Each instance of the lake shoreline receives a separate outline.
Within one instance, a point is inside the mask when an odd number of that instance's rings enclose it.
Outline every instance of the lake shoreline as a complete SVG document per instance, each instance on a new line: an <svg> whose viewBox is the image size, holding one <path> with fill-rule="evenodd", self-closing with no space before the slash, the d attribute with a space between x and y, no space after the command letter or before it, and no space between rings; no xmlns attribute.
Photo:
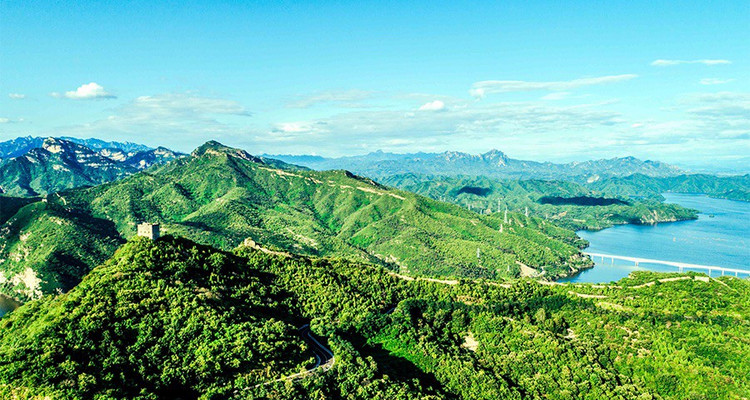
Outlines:
<svg viewBox="0 0 750 400"><path fill-rule="evenodd" d="M584 251L630 257L750 270L747 261L750 257L750 249L746 240L750 237L750 231L744 222L750 218L750 204L739 200L719 199L703 194L699 195L664 193L666 201L690 208L699 210L698 219L649 225L620 225L597 231L581 230L577 232L582 238L587 240L590 244ZM555 280L559 282L581 282L598 283L615 281L625 277L634 271L679 272L678 268L657 264L640 263L636 265L633 261L600 260L591 258L595 264L593 268L581 270Z"/></svg>
<svg viewBox="0 0 750 400"><path fill-rule="evenodd" d="M1 318L8 313L15 310L23 304L15 299L4 294L0 293L0 318Z"/></svg>

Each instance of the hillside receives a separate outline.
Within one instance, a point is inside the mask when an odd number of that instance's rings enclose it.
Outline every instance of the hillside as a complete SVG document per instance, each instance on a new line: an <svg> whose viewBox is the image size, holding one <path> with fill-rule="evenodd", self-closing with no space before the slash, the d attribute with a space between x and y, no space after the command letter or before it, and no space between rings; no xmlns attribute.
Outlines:
<svg viewBox="0 0 750 400"><path fill-rule="evenodd" d="M303 369L312 355L305 353L306 345L298 335L286 307L281 306L284 297L268 275L246 267L246 263L228 254L179 240L162 241L158 245L144 239L134 241L123 247L106 263L92 271L72 292L56 297L47 297L15 311L0 322L0 392L3 396L50 395L56 398L93 398L98 396L122 398L195 398L199 395L224 396L231 394L231 390L286 373Z"/></svg>
<svg viewBox="0 0 750 400"><path fill-rule="evenodd" d="M701 274L638 273L611 285L545 285L525 279L501 285L479 279L449 283L400 279L381 267L341 260L270 254L243 245L232 254L167 236L155 242L140 238L130 241L68 293L30 302L0 319L0 396L8 398L90 398L139 399L177 397L187 399L242 398L295 399L328 398L400 400L413 399L678 399L691 398L736 399L749 396L748 376L750 292L747 281L729 277L711 279ZM334 355L330 366L300 373L295 380L283 378L314 366L311 348L295 329L306 323Z"/></svg>
<svg viewBox="0 0 750 400"><path fill-rule="evenodd" d="M270 155L269 157L295 164L303 165L317 170L346 169L358 174L376 179L396 175L409 174L454 176L458 175L513 179L571 180L575 178L594 179L611 176L626 176L634 174L641 174L657 177L672 176L685 172L673 166L658 161L640 160L633 157L627 157L558 164L554 163L512 159L499 150L492 150L486 153L475 155L459 152L397 154L380 152L359 156L335 158L327 158L312 156Z"/></svg>
<svg viewBox="0 0 750 400"><path fill-rule="evenodd" d="M519 276L522 264L546 271L548 278L591 266L591 261L578 251L584 242L573 233L536 218L512 213L506 223L502 216L483 216L454 205L440 202L410 193L391 189L344 171L315 172L292 167L276 161L270 164L245 152L210 142L196 150L192 155L118 181L94 187L77 189L46 197L47 206L83 218L111 221L120 237L129 238L135 234L135 223L145 221L160 222L164 232L230 250L249 238L265 247L315 256L337 256L384 265L405 274L498 278ZM46 230L30 223L29 229L11 229L8 234L16 244L21 236L50 237ZM38 248L29 248L27 252L14 252L19 266L37 258ZM0 271L9 269L9 260L0 265ZM61 247L66 239L59 239Z"/></svg>
<svg viewBox="0 0 750 400"><path fill-rule="evenodd" d="M46 202L37 201L27 204L29 200L0 197L0 205L3 210L13 207L15 212L6 220L0 219L0 292L21 300L26 300L39 297L45 293L58 293L67 291L74 287L91 268L107 259L123 241L110 221L94 218L88 215L69 211L62 207Z"/></svg>
<svg viewBox="0 0 750 400"><path fill-rule="evenodd" d="M46 138L40 147L27 150L21 155L0 161L0 194L15 196L34 196L57 192L61 190L83 186L89 186L113 181L155 165L167 162L179 157L179 154L163 148L142 151L134 153L127 153L123 150L109 148L98 151L71 141L53 138Z"/></svg>
<svg viewBox="0 0 750 400"><path fill-rule="evenodd" d="M527 208L530 215L536 216L566 228L575 230L584 229L602 229L617 224L647 224L692 219L697 218L696 212L674 204L666 204L657 200L613 197L607 192L596 191L572 182L532 180L506 180L477 177L442 177L408 174L383 178L382 183L442 201L454 203L480 212L491 213L503 213L505 209L524 214Z"/></svg>
<svg viewBox="0 0 750 400"><path fill-rule="evenodd" d="M712 197L743 201L750 201L750 175L732 176L716 176L703 174L680 175L672 177L664 177L658 178L638 174L619 178L612 177L588 183L587 186L595 190L605 191L623 196L642 197L661 199L661 193L669 192L682 193L703 193Z"/></svg>

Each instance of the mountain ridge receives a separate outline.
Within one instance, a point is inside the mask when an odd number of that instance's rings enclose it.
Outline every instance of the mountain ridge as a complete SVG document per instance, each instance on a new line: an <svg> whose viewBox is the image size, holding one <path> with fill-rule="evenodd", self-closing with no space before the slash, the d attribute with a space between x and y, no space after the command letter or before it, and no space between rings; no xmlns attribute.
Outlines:
<svg viewBox="0 0 750 400"><path fill-rule="evenodd" d="M19 137L6 141L0 142L0 159L17 157L24 154L31 149L41 147L45 139L53 136L27 136ZM67 136L57 137L57 138L73 142L87 147L94 150L119 149L127 153L132 153L140 151L150 150L151 147L140 144L129 142L106 141L95 138L84 139Z"/></svg>
<svg viewBox="0 0 750 400"><path fill-rule="evenodd" d="M671 176L687 173L679 168L659 161L641 160L631 156L566 163L557 163L515 159L509 157L501 150L493 149L481 154L472 154L456 151L447 151L439 153L407 153L401 154L378 151L364 155L334 158L302 155L263 155L290 163L303 165L317 170L328 169L347 169L359 174L378 178L384 176L412 173L434 175L479 175L506 178L565 179L578 178L598 180L600 176L626 176L635 173L642 173L649 176Z"/></svg>
<svg viewBox="0 0 750 400"><path fill-rule="evenodd" d="M29 149L19 156L0 160L0 194L19 196L35 196L48 194L75 187L99 184L116 180L152 166L177 158L182 155L162 147L130 153L119 149L107 148L97 151L79 143L59 138L49 137L44 139L39 147Z"/></svg>

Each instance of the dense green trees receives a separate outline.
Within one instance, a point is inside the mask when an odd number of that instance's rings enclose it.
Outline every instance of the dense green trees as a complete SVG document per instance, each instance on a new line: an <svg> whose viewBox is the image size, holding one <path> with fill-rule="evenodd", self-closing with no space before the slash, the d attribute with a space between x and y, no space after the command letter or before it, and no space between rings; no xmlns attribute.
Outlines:
<svg viewBox="0 0 750 400"><path fill-rule="evenodd" d="M136 239L118 251L112 259L92 272L72 292L56 297L45 297L13 312L1 322L0 357L0 377L5 397L22 387L39 394L55 394L55 398L92 398L97 397L134 398L193 397L222 398L235 389L277 377L283 373L300 370L310 359L304 353L306 346L296 332L286 308L281 306L284 296L261 272L245 268L245 260L182 240L167 239L155 244L145 239Z"/></svg>
<svg viewBox="0 0 750 400"><path fill-rule="evenodd" d="M474 399L519 398L588 399L611 398L627 399L740 398L748 395L749 353L750 281L727 277L705 281L700 274L637 273L613 285L544 285L524 279L501 285L485 280L461 280L454 284L420 280L404 280L380 266L343 260L270 253L243 246L229 253L168 237L156 241L133 239L68 293L30 302L0 320L0 396L30 398L47 394L55 398L211 398ZM314 371L291 381L281 378L312 366L312 354L296 328L307 322L336 356L332 369Z"/></svg>

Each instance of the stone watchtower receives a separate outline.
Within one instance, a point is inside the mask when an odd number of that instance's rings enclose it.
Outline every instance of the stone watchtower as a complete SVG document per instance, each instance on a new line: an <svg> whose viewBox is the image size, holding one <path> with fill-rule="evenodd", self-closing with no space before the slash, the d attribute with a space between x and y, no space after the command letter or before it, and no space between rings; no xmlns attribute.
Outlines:
<svg viewBox="0 0 750 400"><path fill-rule="evenodd" d="M146 223L142 223L137 225L137 235L148 238L152 240L158 239L160 235L160 225L158 224Z"/></svg>

